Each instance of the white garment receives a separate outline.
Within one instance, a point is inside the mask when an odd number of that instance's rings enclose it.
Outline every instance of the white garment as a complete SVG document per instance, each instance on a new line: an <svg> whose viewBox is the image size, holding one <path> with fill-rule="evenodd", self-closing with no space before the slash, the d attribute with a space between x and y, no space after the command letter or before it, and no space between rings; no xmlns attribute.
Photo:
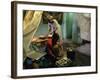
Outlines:
<svg viewBox="0 0 100 80"><path fill-rule="evenodd" d="M60 36L60 40L62 40L62 36L61 27L57 20L55 19L53 19L54 23L52 24L52 28L51 30L54 31L52 29L57 29L56 30L56 31L59 35ZM53 28L54 27L56 28Z"/></svg>
<svg viewBox="0 0 100 80"><path fill-rule="evenodd" d="M49 31L50 35L51 34L58 29L56 27L54 24L54 23L48 23Z"/></svg>

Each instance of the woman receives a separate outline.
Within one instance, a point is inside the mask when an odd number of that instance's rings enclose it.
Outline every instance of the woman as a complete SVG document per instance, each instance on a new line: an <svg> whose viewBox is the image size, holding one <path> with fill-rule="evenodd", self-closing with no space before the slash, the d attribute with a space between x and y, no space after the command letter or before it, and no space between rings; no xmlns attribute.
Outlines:
<svg viewBox="0 0 100 80"><path fill-rule="evenodd" d="M48 20L48 28L50 29L48 30L49 32L48 32L48 35L52 35L52 37L51 38L48 38L48 43L47 46L48 48L47 49L48 49L50 55L51 54L51 56L57 59L57 57L61 56L61 53L60 52L61 51L61 48L63 50L63 48L62 48L62 35L61 35L61 26L58 24L57 20L53 18L53 16L49 16L49 18L48 18L49 20ZM51 43L50 41L52 41ZM51 40L52 39L52 40ZM51 44L52 43L52 44ZM60 49L60 50L59 50Z"/></svg>

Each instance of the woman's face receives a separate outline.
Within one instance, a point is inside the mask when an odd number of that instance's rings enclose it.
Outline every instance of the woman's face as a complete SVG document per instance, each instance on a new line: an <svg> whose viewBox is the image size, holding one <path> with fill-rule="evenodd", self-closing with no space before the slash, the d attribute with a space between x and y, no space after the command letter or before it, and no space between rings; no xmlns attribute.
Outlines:
<svg viewBox="0 0 100 80"><path fill-rule="evenodd" d="M48 19L51 24L53 21L53 16L50 16Z"/></svg>
<svg viewBox="0 0 100 80"><path fill-rule="evenodd" d="M49 19L49 22L52 23L53 23L53 19Z"/></svg>

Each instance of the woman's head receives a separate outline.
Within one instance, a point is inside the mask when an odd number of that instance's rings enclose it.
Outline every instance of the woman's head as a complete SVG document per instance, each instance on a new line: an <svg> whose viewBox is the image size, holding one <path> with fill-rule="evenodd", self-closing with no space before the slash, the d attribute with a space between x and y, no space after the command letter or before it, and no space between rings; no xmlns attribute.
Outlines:
<svg viewBox="0 0 100 80"><path fill-rule="evenodd" d="M48 21L52 23L54 18L53 16L49 16L48 19Z"/></svg>

